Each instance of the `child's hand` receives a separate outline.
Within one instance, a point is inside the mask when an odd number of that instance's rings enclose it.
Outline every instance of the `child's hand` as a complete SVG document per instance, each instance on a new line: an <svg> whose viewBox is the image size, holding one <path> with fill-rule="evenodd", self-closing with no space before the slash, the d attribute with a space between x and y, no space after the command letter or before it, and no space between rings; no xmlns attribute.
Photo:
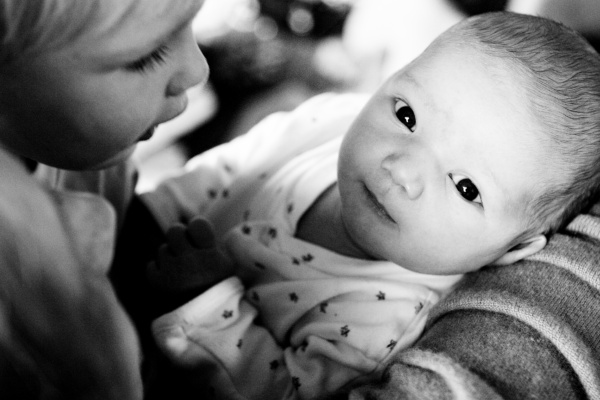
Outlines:
<svg viewBox="0 0 600 400"><path fill-rule="evenodd" d="M199 294L214 284L231 275L233 271L232 262L217 247L212 225L205 219L196 216L187 226L179 224L173 226L167 232L167 241L159 249L157 259L149 264L147 270L147 276L151 287L163 294L178 297L192 297Z"/></svg>

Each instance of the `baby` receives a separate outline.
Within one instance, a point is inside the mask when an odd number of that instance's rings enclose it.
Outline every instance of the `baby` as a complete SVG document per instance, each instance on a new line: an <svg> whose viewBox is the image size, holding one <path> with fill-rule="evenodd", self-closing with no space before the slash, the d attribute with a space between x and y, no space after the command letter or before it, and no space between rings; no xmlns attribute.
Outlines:
<svg viewBox="0 0 600 400"><path fill-rule="evenodd" d="M272 115L244 136L190 160L187 172L170 180L143 198L165 228L179 221L193 221L170 245L172 253L194 253L196 235L207 227L192 218L199 213L215 224L216 239L235 262L235 276L227 278L184 305L154 321L153 330L159 346L177 364L190 369L199 389L224 399L307 399L329 395L370 379L377 379L392 354L410 345L422 334L429 310L455 286L462 274L488 266L508 266L543 249L549 237L592 201L600 183L600 57L577 33L548 19L509 13L491 13L467 19L442 34L415 60L391 77L369 100L360 95L320 95L291 112Z"/></svg>

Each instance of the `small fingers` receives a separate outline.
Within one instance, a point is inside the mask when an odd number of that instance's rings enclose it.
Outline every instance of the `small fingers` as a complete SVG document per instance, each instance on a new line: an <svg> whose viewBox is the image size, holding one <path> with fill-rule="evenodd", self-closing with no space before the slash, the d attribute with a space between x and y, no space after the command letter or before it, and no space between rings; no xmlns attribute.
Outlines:
<svg viewBox="0 0 600 400"><path fill-rule="evenodd" d="M191 220L187 227L187 233L189 241L196 247L200 249L204 249L214 247L216 242L213 225L207 220L201 217L196 217Z"/></svg>
<svg viewBox="0 0 600 400"><path fill-rule="evenodd" d="M178 256L174 254L169 245L165 243L159 247L157 254L156 260L154 260L155 267L157 271L166 270L170 270L168 269L175 268L173 266L178 258Z"/></svg>
<svg viewBox="0 0 600 400"><path fill-rule="evenodd" d="M166 233L166 243L170 251L175 255L181 254L192 249L192 245L189 240L186 234L186 227L181 224L177 224L168 229Z"/></svg>

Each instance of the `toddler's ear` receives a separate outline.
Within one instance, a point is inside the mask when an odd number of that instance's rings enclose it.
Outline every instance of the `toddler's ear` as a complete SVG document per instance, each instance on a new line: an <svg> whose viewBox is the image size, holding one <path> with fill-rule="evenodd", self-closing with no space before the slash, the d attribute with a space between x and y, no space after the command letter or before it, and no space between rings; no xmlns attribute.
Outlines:
<svg viewBox="0 0 600 400"><path fill-rule="evenodd" d="M534 254L543 249L547 243L546 235L540 234L535 236L534 236L527 239L512 248L506 253L491 264L495 266L510 265L524 258Z"/></svg>

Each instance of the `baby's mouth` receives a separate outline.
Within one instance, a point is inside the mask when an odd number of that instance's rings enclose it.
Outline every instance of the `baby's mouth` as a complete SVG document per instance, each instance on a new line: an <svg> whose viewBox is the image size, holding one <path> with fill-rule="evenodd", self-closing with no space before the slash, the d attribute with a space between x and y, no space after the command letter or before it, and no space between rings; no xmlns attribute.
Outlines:
<svg viewBox="0 0 600 400"><path fill-rule="evenodd" d="M375 196L365 185L364 188L367 197L373 210L382 218L395 224L396 222L389 214L382 204L379 202Z"/></svg>

